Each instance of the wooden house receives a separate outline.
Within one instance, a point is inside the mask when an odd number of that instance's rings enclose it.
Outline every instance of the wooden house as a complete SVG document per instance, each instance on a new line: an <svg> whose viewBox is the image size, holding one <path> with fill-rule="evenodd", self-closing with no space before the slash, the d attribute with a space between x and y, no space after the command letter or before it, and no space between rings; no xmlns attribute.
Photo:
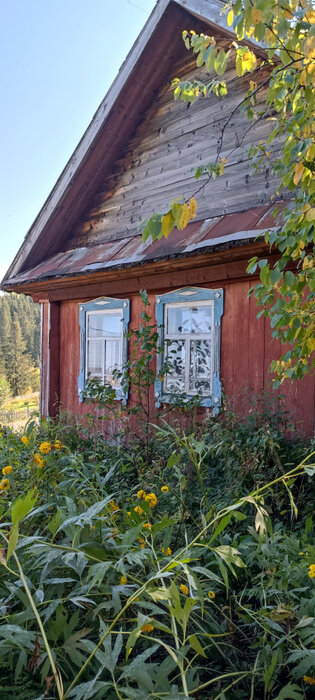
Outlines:
<svg viewBox="0 0 315 700"><path fill-rule="evenodd" d="M59 406L83 417L87 409L81 393L88 373L111 382L114 367L121 366L128 353L126 334L129 324L136 329L140 321L139 289L146 289L161 332L164 351L170 354L173 363L168 378L155 384L151 405L167 401L170 395L199 395L204 405L220 410L222 389L234 408L240 408L245 388L257 394L271 390L270 362L281 355L281 344L272 338L269 323L263 317L258 320L254 298L247 295L256 278L246 273L247 261L254 255L269 255L261 235L265 229L277 225L273 216L277 183L268 169L254 175L247 155L250 144L269 135L270 123L265 114L250 131L246 117L235 108L248 90L249 76L237 77L231 60L225 77L228 87L227 97L201 99L190 105L174 100L170 84L171 77L209 79L204 67L197 70L193 56L185 49L181 35L184 28L214 35L222 47L228 47L232 41L219 0L159 0L93 119L32 226L3 281L3 289L31 295L42 307L41 356L41 415L54 415ZM198 203L197 217L183 230L173 232L168 239L142 242L139 223L154 212L163 211L174 197L189 198L198 188L191 167L215 160L224 127L221 156L229 159L223 176L209 182L196 196ZM287 406L304 435L312 434L314 426L314 377L283 386ZM124 398L116 380L117 400ZM263 56L263 50L256 45L257 56Z"/></svg>

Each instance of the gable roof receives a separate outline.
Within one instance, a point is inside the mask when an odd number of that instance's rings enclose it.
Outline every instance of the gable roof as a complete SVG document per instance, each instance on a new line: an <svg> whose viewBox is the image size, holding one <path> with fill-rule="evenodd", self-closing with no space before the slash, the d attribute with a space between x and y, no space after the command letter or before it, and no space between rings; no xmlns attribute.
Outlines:
<svg viewBox="0 0 315 700"><path fill-rule="evenodd" d="M23 272L55 256L61 249L79 217L84 211L95 189L110 169L122 146L131 134L140 115L147 107L163 79L169 77L174 58L185 51L179 29L187 26L192 16L227 36L234 36L227 30L225 18L221 13L225 3L220 0L158 0L157 4L120 69L118 74L87 129L26 236L2 283L3 289L10 289L14 279Z"/></svg>

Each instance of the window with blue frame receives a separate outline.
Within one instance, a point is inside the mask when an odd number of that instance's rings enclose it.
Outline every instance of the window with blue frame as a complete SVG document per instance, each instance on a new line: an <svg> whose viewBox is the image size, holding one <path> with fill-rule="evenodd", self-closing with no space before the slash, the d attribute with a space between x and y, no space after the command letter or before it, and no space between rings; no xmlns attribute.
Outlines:
<svg viewBox="0 0 315 700"><path fill-rule="evenodd" d="M104 297L79 305L80 343L80 370L78 384L80 401L88 378L95 378L102 384L112 386L115 390L117 399L126 399L121 384L121 375L127 362L128 343L127 336L130 313L130 303L128 299L116 299Z"/></svg>
<svg viewBox="0 0 315 700"><path fill-rule="evenodd" d="M197 397L201 405L214 407L217 411L221 401L220 360L221 319L223 312L223 289L209 289L190 287L171 292L156 297L156 319L160 337L160 345L162 352L158 357L157 378L155 384L156 405L159 406L161 402L176 401L176 397L186 398Z"/></svg>

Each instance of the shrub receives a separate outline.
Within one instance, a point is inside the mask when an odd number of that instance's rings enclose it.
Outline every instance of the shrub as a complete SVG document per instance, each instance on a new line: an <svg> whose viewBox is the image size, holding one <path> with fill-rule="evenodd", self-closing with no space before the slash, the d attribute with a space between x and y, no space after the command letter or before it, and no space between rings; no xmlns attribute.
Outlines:
<svg viewBox="0 0 315 700"><path fill-rule="evenodd" d="M152 460L148 465L130 450L126 459L122 445L116 447L92 436L87 440L69 423L62 426L45 420L39 427L30 422L22 436L5 430L0 438L0 463L3 471L0 504L2 548L0 575L0 666L6 682L0 693L4 700L46 698L170 699L175 698L257 699L310 698L314 673L314 554L312 517L301 512L298 521L294 496L303 489L304 499L311 498L311 479L315 468L311 457L297 466L287 464L289 452L283 441L276 449L283 468L273 462L264 431L256 441L240 426L227 441L227 422L210 423L202 435L188 435L166 425L159 429L150 449ZM249 472L241 470L245 444L247 457L256 465L248 494ZM269 484L263 483L263 459L269 466ZM226 461L226 469L220 477L223 494L214 482ZM232 472L231 484L223 491L224 478ZM231 450L236 454L232 467L228 460ZM228 501L239 476L235 498ZM301 455L306 446L295 447Z"/></svg>

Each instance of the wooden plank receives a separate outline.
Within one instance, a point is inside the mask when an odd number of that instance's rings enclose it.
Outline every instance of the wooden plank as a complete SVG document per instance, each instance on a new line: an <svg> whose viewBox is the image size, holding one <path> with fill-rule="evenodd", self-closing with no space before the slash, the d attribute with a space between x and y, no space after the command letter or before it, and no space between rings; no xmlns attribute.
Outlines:
<svg viewBox="0 0 315 700"><path fill-rule="evenodd" d="M50 305L50 311L49 344L49 385L48 408L49 415L54 417L58 415L60 394L60 302L52 302Z"/></svg>

